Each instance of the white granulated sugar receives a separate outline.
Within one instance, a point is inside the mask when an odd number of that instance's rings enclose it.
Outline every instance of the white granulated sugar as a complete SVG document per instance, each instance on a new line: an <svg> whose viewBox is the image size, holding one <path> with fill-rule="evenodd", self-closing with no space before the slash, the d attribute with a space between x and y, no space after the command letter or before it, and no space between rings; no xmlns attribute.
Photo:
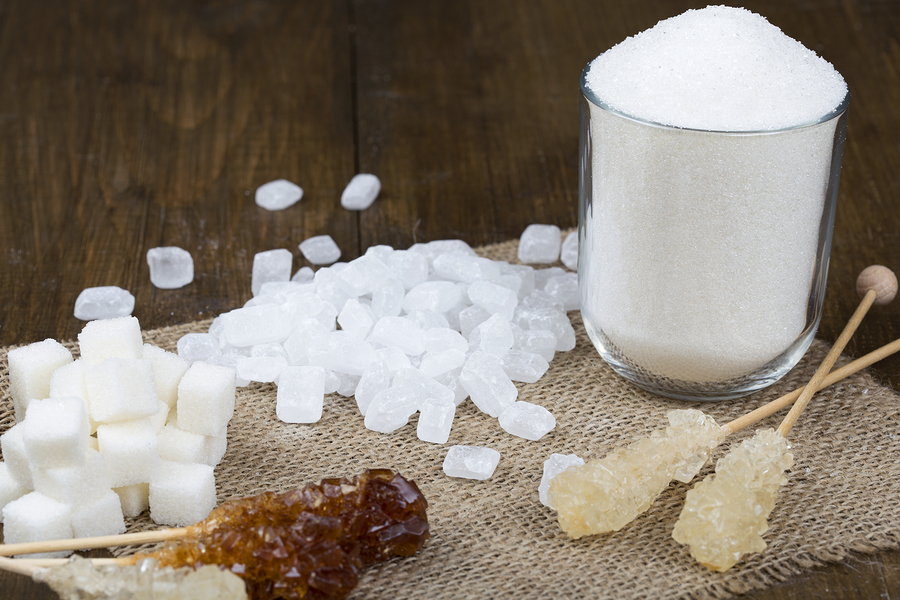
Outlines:
<svg viewBox="0 0 900 600"><path fill-rule="evenodd" d="M479 480L486 480L492 476L500 460L500 453L492 449L474 446L456 445L449 449L442 466L444 472L447 476Z"/></svg>
<svg viewBox="0 0 900 600"><path fill-rule="evenodd" d="M146 259L149 267L151 283L156 287L162 289L174 289L182 287L192 282L194 275L194 264L190 253L181 247L158 247L147 250Z"/></svg>
<svg viewBox="0 0 900 600"><path fill-rule="evenodd" d="M781 129L814 122L835 109L846 96L847 87L841 75L828 63L761 17L745 9L713 6L698 10L690 10L678 16L662 21L652 28L627 39L593 60L587 75L587 86L604 103L615 110L640 119L677 127L719 131L752 131Z"/></svg>
<svg viewBox="0 0 900 600"><path fill-rule="evenodd" d="M343 192L341 198L341 206L348 210L365 210L372 204L377 197L381 189L381 183L377 176L370 174L357 174L351 180Z"/></svg>
<svg viewBox="0 0 900 600"><path fill-rule="evenodd" d="M550 503L548 493L551 482L556 476L572 466L579 466L585 464L583 459L574 454L566 455L553 453L548 460L544 462L542 479L539 485L539 499L542 504L552 509L554 508Z"/></svg>
<svg viewBox="0 0 900 600"><path fill-rule="evenodd" d="M130 315L134 309L135 299L131 293L116 286L102 286L83 289L75 301L74 316L78 319L87 321L99 319L106 319Z"/></svg>
<svg viewBox="0 0 900 600"><path fill-rule="evenodd" d="M255 195L255 203L259 206L267 210L273 211L282 210L289 207L299 201L303 195L303 190L295 184L289 181L282 179L278 179L264 184L257 188Z"/></svg>

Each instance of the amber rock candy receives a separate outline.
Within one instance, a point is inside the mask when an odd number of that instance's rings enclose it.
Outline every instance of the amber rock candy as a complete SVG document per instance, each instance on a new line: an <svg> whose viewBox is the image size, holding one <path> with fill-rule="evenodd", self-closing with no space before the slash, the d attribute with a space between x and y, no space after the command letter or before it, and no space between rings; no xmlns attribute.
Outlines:
<svg viewBox="0 0 900 600"><path fill-rule="evenodd" d="M394 556L410 556L419 551L430 534L426 515L427 501L414 483L389 470L367 470L355 478L325 479L321 483L282 493L267 492L254 497L230 500L213 510L207 519L191 527L189 537L168 543L161 549L148 555L137 555L135 560L152 556L160 565L183 566L216 565L244 578L250 597L256 600L283 599L330 599L347 597L357 584L361 567L386 560Z"/></svg>
<svg viewBox="0 0 900 600"><path fill-rule="evenodd" d="M783 436L771 429L757 431L755 436L743 442L717 462L715 473L706 478L687 493L685 504L673 532L673 538L683 544L689 544L691 555L706 567L718 571L724 571L735 565L745 553L762 551L767 546L761 535L768 529L767 518L774 507L779 488L787 479L784 473L793 463L792 454L788 452L789 445Z"/></svg>
<svg viewBox="0 0 900 600"><path fill-rule="evenodd" d="M688 482L704 465L710 453L724 438L724 433L711 417L698 410L688 409L671 411L667 414L670 425L664 430L654 431L650 436L615 450L602 459L589 461L583 465L570 467L551 481L549 493L550 505L556 508L561 528L574 539L589 535L617 531L648 509L652 503L673 479Z"/></svg>

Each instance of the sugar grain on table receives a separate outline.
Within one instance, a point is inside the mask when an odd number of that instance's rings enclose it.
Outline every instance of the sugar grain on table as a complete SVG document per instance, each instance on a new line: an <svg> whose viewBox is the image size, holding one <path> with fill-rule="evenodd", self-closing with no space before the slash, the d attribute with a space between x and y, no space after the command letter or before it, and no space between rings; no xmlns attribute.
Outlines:
<svg viewBox="0 0 900 600"><path fill-rule="evenodd" d="M303 190L297 185L289 181L282 179L278 179L259 186L256 191L255 196L255 203L259 206L267 210L274 211L282 210L289 207L299 201L303 195Z"/></svg>
<svg viewBox="0 0 900 600"><path fill-rule="evenodd" d="M442 466L446 476L480 480L486 480L492 476L500 460L500 453L490 448L462 445L451 446L448 451Z"/></svg>
<svg viewBox="0 0 900 600"><path fill-rule="evenodd" d="M510 434L530 440L535 441L540 439L555 427L556 423L555 417L544 407L523 401L517 401L505 409L498 419L501 427Z"/></svg>
<svg viewBox="0 0 900 600"><path fill-rule="evenodd" d="M421 404L419 418L417 426L417 437L424 441L437 444L443 444L448 441L456 409L456 403L451 400L428 398Z"/></svg>
<svg viewBox="0 0 900 600"><path fill-rule="evenodd" d="M75 300L74 316L78 319L87 321L101 319L106 319L130 315L134 311L135 299L131 293L117 286L98 286L84 289Z"/></svg>
<svg viewBox="0 0 900 600"><path fill-rule="evenodd" d="M192 282L194 277L194 263L191 254L182 248L173 246L169 247L158 247L147 250L146 259L149 267L151 283L156 287L162 289L174 289L182 287Z"/></svg>
<svg viewBox="0 0 900 600"><path fill-rule="evenodd" d="M381 189L381 183L378 177L372 174L357 174L351 180L343 192L341 198L341 206L348 210L364 210L370 207L377 197Z"/></svg>

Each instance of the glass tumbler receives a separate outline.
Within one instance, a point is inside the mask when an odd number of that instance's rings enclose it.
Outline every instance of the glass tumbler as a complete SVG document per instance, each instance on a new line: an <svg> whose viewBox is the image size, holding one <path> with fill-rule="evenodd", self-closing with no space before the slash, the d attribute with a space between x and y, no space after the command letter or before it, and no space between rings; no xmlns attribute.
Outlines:
<svg viewBox="0 0 900 600"><path fill-rule="evenodd" d="M621 375L647 390L669 397L692 400L723 400L745 395L774 383L797 363L813 340L822 312L850 95L833 111L814 122L774 131L726 132L678 128L634 118L605 105L585 84L589 64L581 73L579 196L579 286L582 317L588 334L602 357Z"/></svg>

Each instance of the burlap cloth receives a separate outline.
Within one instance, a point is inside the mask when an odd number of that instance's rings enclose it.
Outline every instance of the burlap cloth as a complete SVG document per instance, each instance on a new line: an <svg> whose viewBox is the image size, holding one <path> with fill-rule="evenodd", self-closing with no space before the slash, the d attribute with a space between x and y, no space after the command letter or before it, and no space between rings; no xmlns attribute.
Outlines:
<svg viewBox="0 0 900 600"><path fill-rule="evenodd" d="M817 340L799 366L774 387L739 401L697 404L664 399L646 392L621 379L600 359L587 337L577 312L572 313L578 344L572 352L558 353L547 374L537 384L519 384L519 398L548 408L557 418L557 427L537 443L509 435L469 401L459 407L448 444L441 446L417 440L415 415L409 425L388 436L365 429L353 399L328 395L322 419L314 425L288 425L275 419L275 386L262 383L238 390L237 407L229 428L227 453L216 471L219 500L271 490L281 491L326 477L355 474L368 467L392 467L417 483L428 500L432 537L416 557L392 560L366 570L353 598L676 598L723 598L773 583L825 561L840 561L852 551L868 552L897 547L900 536L900 424L898 395L862 372L818 394L790 434L795 460L770 519L766 551L745 558L726 574L714 573L697 564L670 535L689 486L674 482L649 511L617 533L571 541L558 527L553 512L539 503L537 490L544 461L553 453L575 453L585 459L596 458L666 425L666 412L675 408L700 407L722 424L804 384L827 352L827 344ZM441 465L448 448L455 443L488 446L502 453L498 468L488 481L446 478ZM145 340L171 351L183 333L207 330L209 320L145 332ZM6 350L0 350L0 432L14 424L9 391ZM515 262L517 241L481 248L481 255ZM753 429L738 433L719 448L712 458L720 458L732 444L751 435ZM154 528L146 514L128 524L130 531ZM777 427L783 412L762 423L766 427Z"/></svg>

